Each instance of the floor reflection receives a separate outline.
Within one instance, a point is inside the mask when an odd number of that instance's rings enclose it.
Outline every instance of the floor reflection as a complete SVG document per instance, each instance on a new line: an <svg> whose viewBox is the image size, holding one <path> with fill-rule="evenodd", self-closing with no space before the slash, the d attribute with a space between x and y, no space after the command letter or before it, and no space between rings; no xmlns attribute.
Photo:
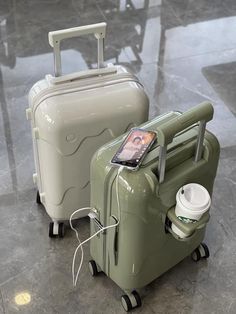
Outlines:
<svg viewBox="0 0 236 314"><path fill-rule="evenodd" d="M11 179L14 192L18 183L16 171L17 165L13 149L14 143L11 132L11 121L7 106L6 89L25 86L25 98L32 84L43 77L48 73L53 73L53 61L52 50L48 43L47 32L53 30L71 26L86 24L91 17L96 21L107 21L108 25L105 52L105 58L106 62L118 63L131 68L139 77L145 86L150 97L151 103L151 117L173 107L173 101L167 94L171 84L173 93L177 92L190 91L189 97L193 97L193 102L204 97L214 101L218 97L227 105L233 114L235 113L233 92L228 93L227 89L230 83L234 78L231 66L225 66L225 59L222 65L222 58L212 58L212 54L218 51L222 54L222 47L226 54L235 47L234 30L236 23L235 10L229 11L224 4L208 4L204 1L198 4L185 0L179 4L175 1L168 0L122 1L68 1L67 6L63 0L43 1L25 1L23 7L18 1L8 0L2 7L0 21L1 104L4 131ZM62 49L62 61L64 74L83 69L96 67L96 40L92 37L63 42ZM202 56L203 62L193 61ZM169 104L165 106L162 99L168 100ZM209 90L205 77L213 89ZM223 78L219 75L222 71L226 73ZM226 75L232 80L225 80ZM220 83L221 77L225 83ZM184 101L178 98L178 102Z"/></svg>
<svg viewBox="0 0 236 314"><path fill-rule="evenodd" d="M9 165L12 189L13 193L16 193L17 189L17 183L16 166L12 137L10 120L6 101L4 91L4 85L2 77L2 72L0 67L0 105L2 117L3 126L3 130L5 139L6 146L5 144L7 154L8 162Z"/></svg>
<svg viewBox="0 0 236 314"><path fill-rule="evenodd" d="M207 79L218 95L224 102L228 107L231 112L236 116L236 105L235 101L236 97L236 91L233 87L236 81L236 61L228 63L209 66L203 68L202 71L204 75ZM228 87L230 86L231 88Z"/></svg>

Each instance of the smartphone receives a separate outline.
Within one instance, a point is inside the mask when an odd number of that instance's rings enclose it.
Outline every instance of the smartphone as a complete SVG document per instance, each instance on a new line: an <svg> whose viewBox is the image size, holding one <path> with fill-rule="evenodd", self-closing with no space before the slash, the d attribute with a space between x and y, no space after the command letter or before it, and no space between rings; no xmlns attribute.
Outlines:
<svg viewBox="0 0 236 314"><path fill-rule="evenodd" d="M121 165L126 167L132 170L137 170L142 162L147 153L155 141L157 136L156 132L139 129L132 129L110 162L115 165Z"/></svg>

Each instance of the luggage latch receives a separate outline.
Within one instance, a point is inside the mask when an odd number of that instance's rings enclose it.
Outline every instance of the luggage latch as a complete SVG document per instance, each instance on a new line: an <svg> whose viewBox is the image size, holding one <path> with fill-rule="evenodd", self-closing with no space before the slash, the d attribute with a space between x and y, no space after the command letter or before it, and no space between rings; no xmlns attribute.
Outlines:
<svg viewBox="0 0 236 314"><path fill-rule="evenodd" d="M39 139L39 128L33 128L33 135L34 139Z"/></svg>
<svg viewBox="0 0 236 314"><path fill-rule="evenodd" d="M42 203L45 203L46 198L45 197L45 193L43 192L41 193L40 194L40 198Z"/></svg>
<svg viewBox="0 0 236 314"><path fill-rule="evenodd" d="M31 120L32 118L32 109L31 108L27 108L26 111L26 118L27 120Z"/></svg>
<svg viewBox="0 0 236 314"><path fill-rule="evenodd" d="M33 176L33 180L34 184L37 184L37 173L34 173Z"/></svg>

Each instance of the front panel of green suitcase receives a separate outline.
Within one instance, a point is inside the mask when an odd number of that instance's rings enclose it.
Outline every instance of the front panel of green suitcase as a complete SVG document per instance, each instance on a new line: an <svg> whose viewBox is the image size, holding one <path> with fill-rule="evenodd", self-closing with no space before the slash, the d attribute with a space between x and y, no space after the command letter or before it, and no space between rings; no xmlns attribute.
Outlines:
<svg viewBox="0 0 236 314"><path fill-rule="evenodd" d="M217 167L219 154L219 145L215 137L210 132L205 133L204 150L200 159L196 162L194 157L199 138L199 127L195 126L177 135L168 147L163 182L160 183L160 158L161 150L158 143L147 156L139 171L134 172L124 169L117 177L117 168L112 167L109 162L122 142L123 137L101 148L95 155L91 166L92 174L91 181L92 187L91 205L97 209L98 219L102 225L108 225L114 223L116 219L120 220L119 227L108 229L105 234L101 234L91 241L91 255L106 274L118 284L121 288L130 290L144 286L172 267L192 252L204 238L206 223L197 225L201 228L192 231L191 235L185 239L179 239L170 233L166 225L169 210L175 206L177 190L184 184L194 182L201 184L212 194L213 185ZM170 121L175 122L177 115L173 113L154 120L141 127L150 130L156 130ZM116 180L119 180L119 195L120 210L118 210ZM91 222L91 233L97 229L96 223Z"/></svg>

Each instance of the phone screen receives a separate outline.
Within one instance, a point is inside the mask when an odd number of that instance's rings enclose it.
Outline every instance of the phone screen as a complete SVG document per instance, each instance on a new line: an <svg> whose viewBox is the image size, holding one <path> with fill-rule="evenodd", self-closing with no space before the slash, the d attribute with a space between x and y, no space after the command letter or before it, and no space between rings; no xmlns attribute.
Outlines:
<svg viewBox="0 0 236 314"><path fill-rule="evenodd" d="M121 146L120 147L114 156L111 161L111 163L120 165L132 168L137 168L141 163L143 159L154 142L156 138L156 133L151 131L147 131L140 129L132 129Z"/></svg>

